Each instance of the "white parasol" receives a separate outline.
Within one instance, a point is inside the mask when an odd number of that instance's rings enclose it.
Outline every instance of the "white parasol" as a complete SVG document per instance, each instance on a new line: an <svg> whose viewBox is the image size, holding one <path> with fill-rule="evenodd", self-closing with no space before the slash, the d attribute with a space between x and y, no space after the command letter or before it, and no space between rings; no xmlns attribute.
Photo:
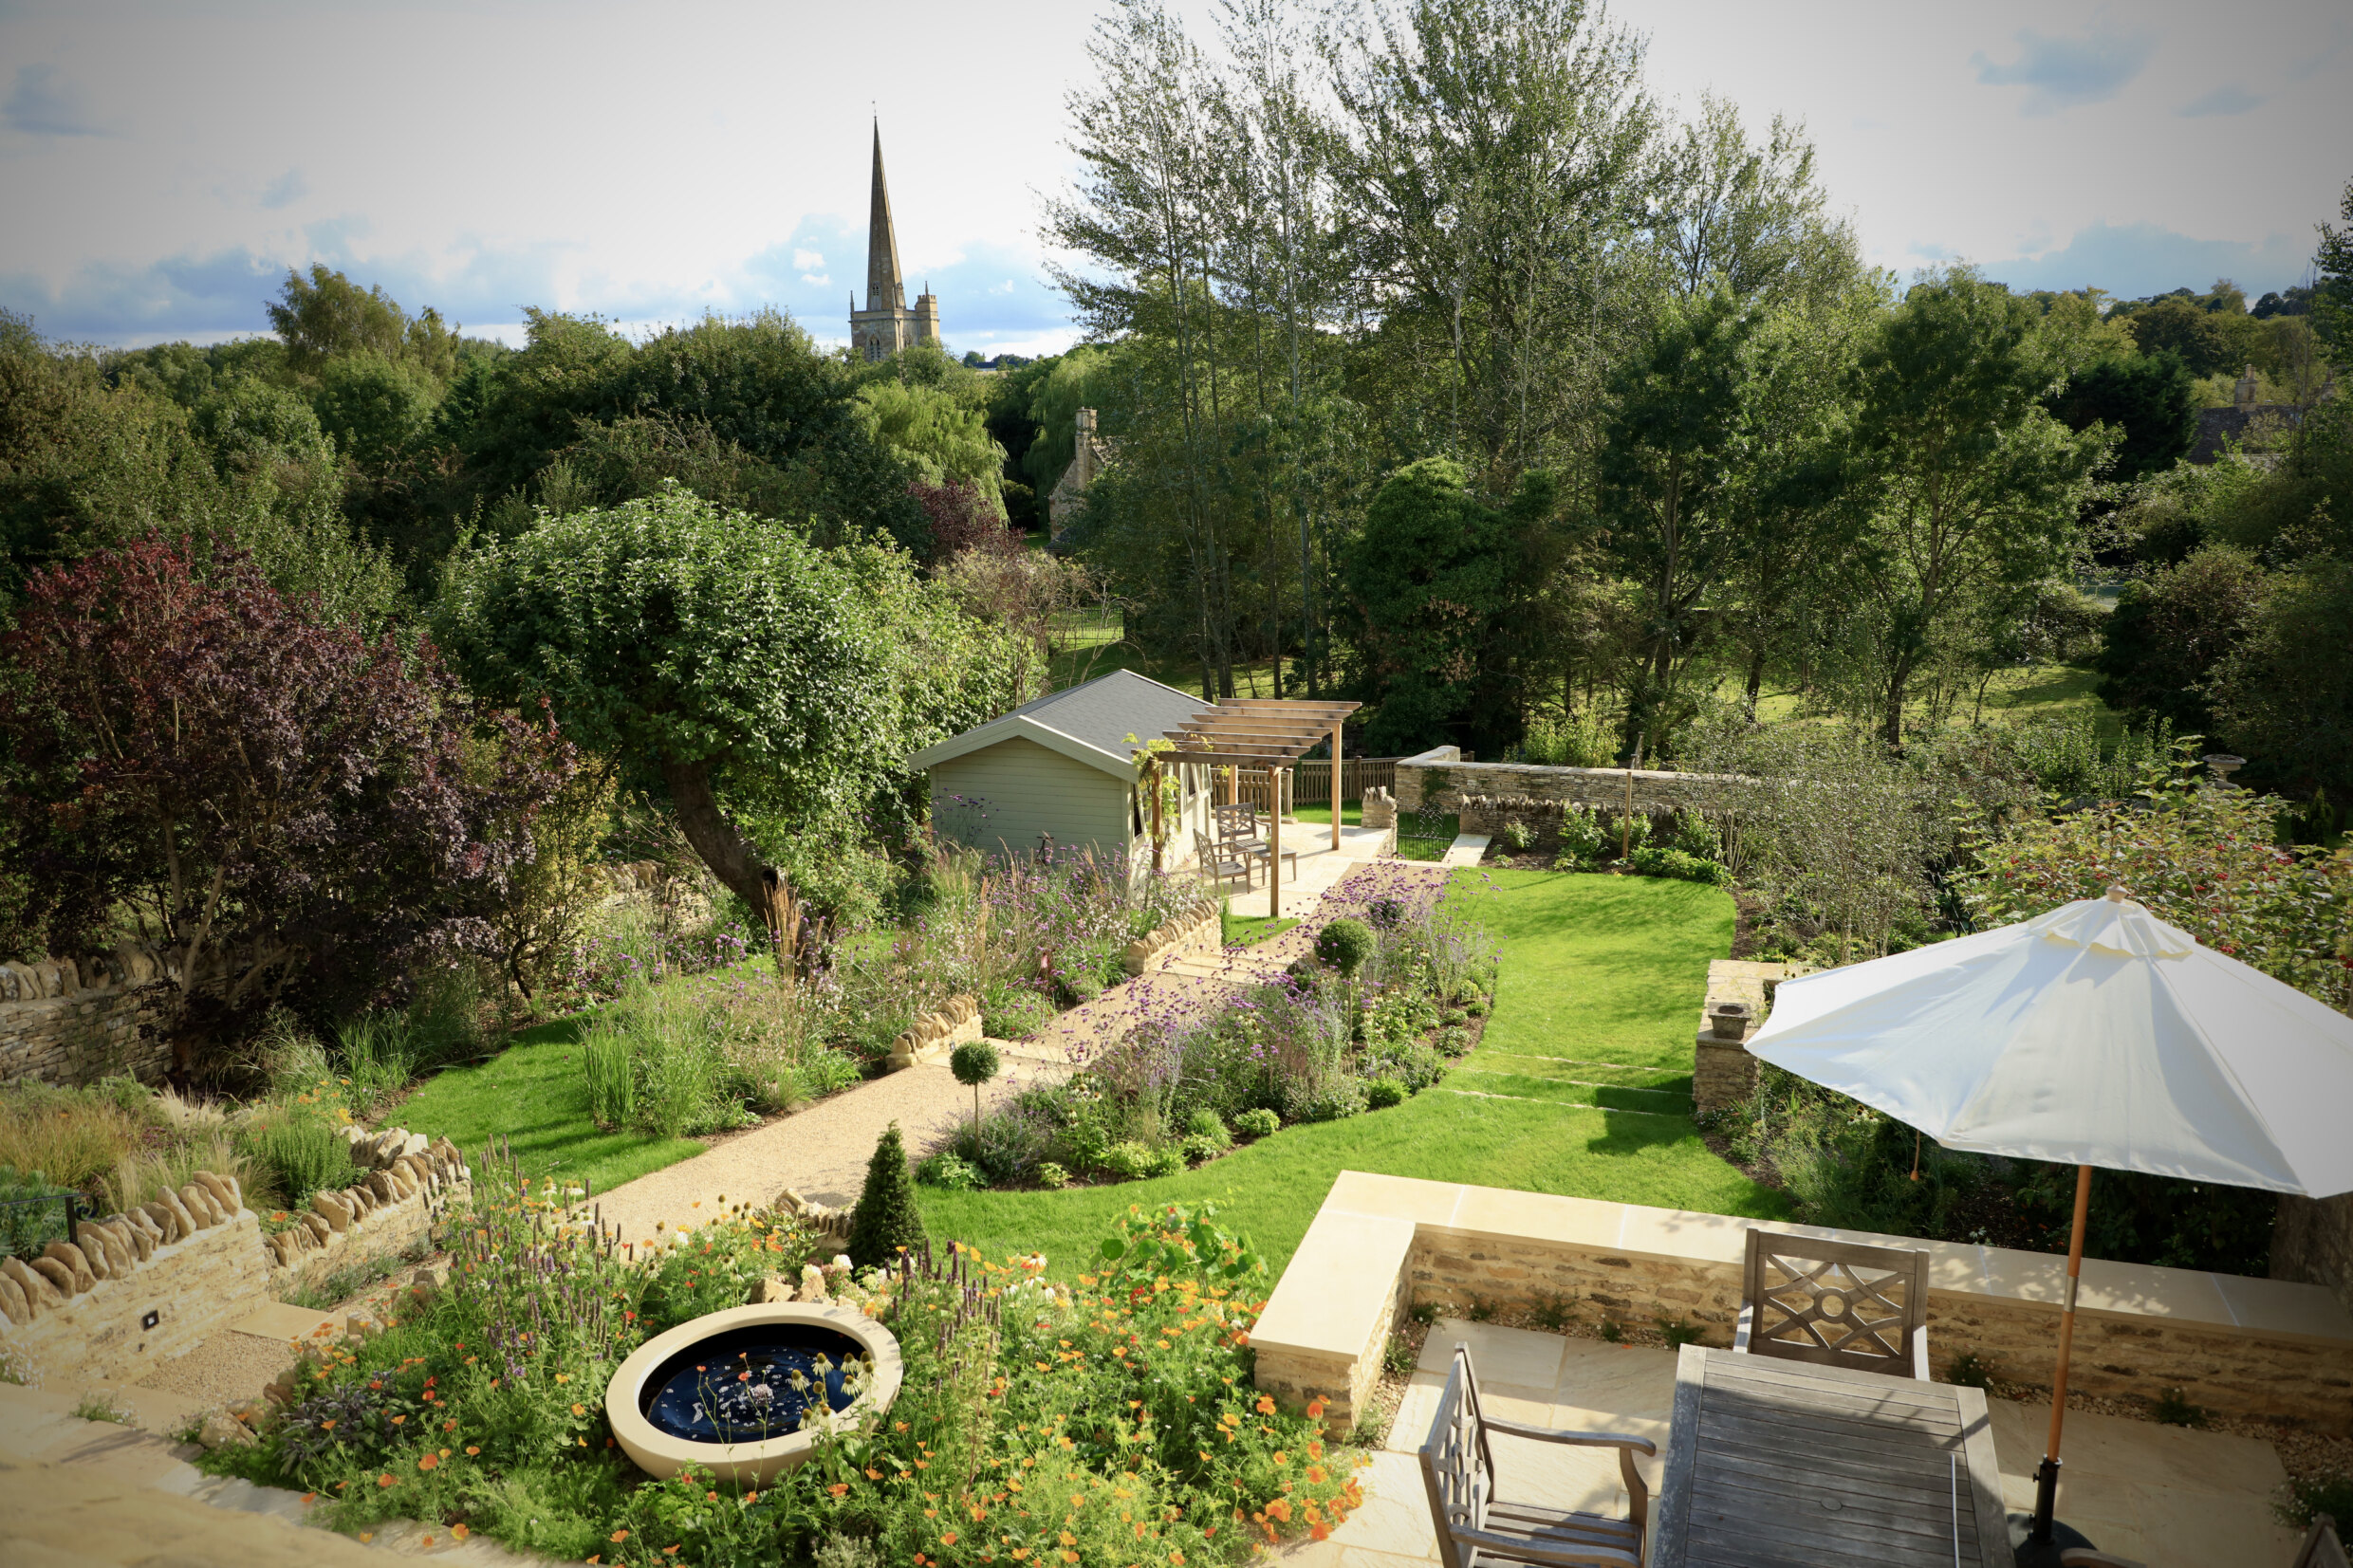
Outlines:
<svg viewBox="0 0 2353 1568"><path fill-rule="evenodd" d="M2344 1111L2353 1104L2353 1019L2194 939L2112 888L2105 898L2075 901L2026 922L1780 984L1769 1019L1748 1045L1755 1057L1878 1109L1954 1149L2079 1166L2050 1432L2038 1483L2035 1540L2048 1540L2092 1167L2096 1166L2319 1197L2353 1190L2353 1140L2343 1135Z"/></svg>

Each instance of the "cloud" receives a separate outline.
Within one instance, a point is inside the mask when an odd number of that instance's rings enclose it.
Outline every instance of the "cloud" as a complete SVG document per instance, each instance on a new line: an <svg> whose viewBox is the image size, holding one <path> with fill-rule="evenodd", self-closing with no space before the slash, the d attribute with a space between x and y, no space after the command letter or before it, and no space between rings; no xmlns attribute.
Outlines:
<svg viewBox="0 0 2353 1568"><path fill-rule="evenodd" d="M2181 108L2177 113L2183 118L2196 118L2243 114L2262 104L2266 99L2237 84L2227 84L2208 93Z"/></svg>
<svg viewBox="0 0 2353 1568"><path fill-rule="evenodd" d="M277 210L286 207L308 193L307 181L299 168L289 168L265 189L260 198L260 205L267 210Z"/></svg>
<svg viewBox="0 0 2353 1568"><path fill-rule="evenodd" d="M98 117L85 89L59 75L52 66L36 64L22 65L5 103L0 103L0 118L12 129L30 134L55 136L99 136L110 134Z"/></svg>
<svg viewBox="0 0 2353 1568"><path fill-rule="evenodd" d="M526 306L581 312L646 326L695 321L712 309L732 316L773 306L793 317L821 342L845 341L847 304L827 276L794 266L804 253L855 255L863 249L863 230L832 218L806 218L784 242L715 269L689 287L584 272L590 255L573 245L501 246L468 237L437 254L361 254L371 224L348 215L306 225L290 253L240 248L138 264L88 262L56 286L30 273L0 274L0 307L29 314L49 338L127 346L181 339L204 341L268 330L264 304L279 294L287 268L324 264L365 285L379 285L412 312L429 304L471 332L490 331L511 340ZM951 346L1065 345L1075 337L1065 301L1042 279L1037 257L1022 249L974 240L928 268ZM919 268L909 281L911 297L927 274Z"/></svg>
<svg viewBox="0 0 2353 1568"><path fill-rule="evenodd" d="M2259 241L2200 240L2149 224L2116 226L2097 222L2076 232L2065 247L2037 255L1984 264L1984 275L2021 290L2101 287L2121 298L2141 298L2180 286L2202 289L2217 277L2232 277L2251 296L2297 283L2308 265L2312 242L2307 237L2275 234Z"/></svg>
<svg viewBox="0 0 2353 1568"><path fill-rule="evenodd" d="M1971 57L1980 83L2000 86L2021 85L2029 88L2021 110L2030 116L2047 115L2063 108L2101 102L2113 97L2143 69L2155 48L2156 37L2147 28L2121 31L2103 23L2083 38L2047 37L2026 28L2016 35L2021 52L2016 62L1998 65L1980 51Z"/></svg>
<svg viewBox="0 0 2353 1568"><path fill-rule="evenodd" d="M817 272L825 267L825 256L821 252L813 249L796 249L793 253L791 266L796 268L807 272Z"/></svg>

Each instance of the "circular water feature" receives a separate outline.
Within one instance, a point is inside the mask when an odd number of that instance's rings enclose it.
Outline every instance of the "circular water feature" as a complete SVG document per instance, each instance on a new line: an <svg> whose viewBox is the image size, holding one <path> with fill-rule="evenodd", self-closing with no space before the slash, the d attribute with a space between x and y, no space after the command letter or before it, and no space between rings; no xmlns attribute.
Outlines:
<svg viewBox="0 0 2353 1568"><path fill-rule="evenodd" d="M691 1467L743 1485L761 1484L806 1462L821 1431L854 1429L889 1408L899 1388L903 1370L897 1340L886 1328L851 1307L811 1303L763 1303L708 1315L657 1336L626 1358L606 1388L606 1414L619 1446L647 1473L666 1479Z"/></svg>
<svg viewBox="0 0 2353 1568"><path fill-rule="evenodd" d="M656 1430L689 1441L724 1444L758 1442L802 1430L804 1412L821 1401L828 1411L842 1411L854 1403L872 1373L864 1345L831 1327L806 1322L750 1324L713 1335L677 1352L647 1376L640 1395L643 1414Z"/></svg>

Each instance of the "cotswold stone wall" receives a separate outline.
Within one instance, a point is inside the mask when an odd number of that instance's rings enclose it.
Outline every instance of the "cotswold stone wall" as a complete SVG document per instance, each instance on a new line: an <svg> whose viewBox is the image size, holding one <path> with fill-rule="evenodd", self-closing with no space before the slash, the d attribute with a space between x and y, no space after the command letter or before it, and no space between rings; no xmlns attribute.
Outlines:
<svg viewBox="0 0 2353 1568"><path fill-rule="evenodd" d="M168 995L151 955L130 950L113 959L47 959L32 963L0 963L0 1082L38 1080L60 1085L78 1084L126 1073L150 1082L160 1078L171 1058L167 1044L145 1025L153 1024Z"/></svg>
<svg viewBox="0 0 2353 1568"><path fill-rule="evenodd" d="M1462 762L1457 748L1445 746L1396 764L1396 800L1399 809L1454 811L1467 800L1473 801L1474 812L1493 809L1484 802L1515 802L1511 808L1527 813L1548 802L1555 821L1561 804L1623 809L1628 777L1625 769L1595 769L1518 764ZM1706 804L1720 776L1640 770L1632 772L1634 809L1658 816ZM1463 831L1493 831L1488 827L1473 828L1467 818L1461 824Z"/></svg>
<svg viewBox="0 0 2353 1568"><path fill-rule="evenodd" d="M1740 1305L1746 1219L1343 1171L1252 1331L1260 1385L1292 1397L1321 1396L1356 1406L1369 1390L1401 1284L1408 1301L1454 1308L1558 1306L1584 1324L1687 1322L1710 1344L1728 1346ZM2353 1433L2353 1315L2319 1285L2085 1260L2070 1385L2089 1393L2148 1397L2178 1388L2191 1402L2224 1413L2290 1421L2332 1434ZM1963 1351L1984 1356L2002 1381L2049 1387L2066 1282L2063 1256L1779 1225L1772 1229L1876 1245L1921 1247L1929 1253L1928 1331L1932 1363L1942 1374Z"/></svg>
<svg viewBox="0 0 2353 1568"><path fill-rule="evenodd" d="M2271 1249L2270 1278L2319 1284L2329 1288L2341 1302L2353 1310L2353 1193L2319 1200L2285 1194L2280 1201Z"/></svg>
<svg viewBox="0 0 2353 1568"><path fill-rule="evenodd" d="M442 1199L467 1193L469 1176L452 1146L396 1131L354 1137L352 1154L358 1181L339 1192L321 1192L296 1225L266 1235L234 1179L201 1171L190 1185L134 1210L77 1226L75 1243L54 1243L40 1260L0 1260L0 1350L35 1378L50 1371L132 1382L284 1295L322 1284L332 1272L431 1245L432 1225Z"/></svg>

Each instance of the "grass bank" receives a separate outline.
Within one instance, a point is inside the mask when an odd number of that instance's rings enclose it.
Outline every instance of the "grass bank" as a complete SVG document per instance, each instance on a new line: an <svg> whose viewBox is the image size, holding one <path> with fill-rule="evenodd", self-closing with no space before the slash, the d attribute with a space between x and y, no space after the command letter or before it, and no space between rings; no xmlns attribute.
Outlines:
<svg viewBox="0 0 2353 1568"><path fill-rule="evenodd" d="M1763 1218L1786 1218L1787 1202L1707 1151L1689 1116L1689 1058L1709 960L1729 951L1734 910L1727 894L1699 884L1643 878L1521 872L1474 873L1494 885L1486 915L1503 944L1496 1005L1483 1042L1441 1085L1395 1107L1335 1122L1289 1129L1180 1176L1061 1192L920 1192L926 1222L936 1241L963 1239L992 1254L1044 1250L1055 1274L1073 1272L1131 1203L1215 1201L1230 1227L1248 1232L1279 1274L1340 1171L1348 1169Z"/></svg>
<svg viewBox="0 0 2353 1568"><path fill-rule="evenodd" d="M472 1160L494 1137L510 1141L523 1169L534 1178L553 1176L566 1182L588 1180L599 1192L702 1153L704 1145L688 1138L666 1138L638 1131L599 1131L590 1113L587 1085L580 1060L583 1019L573 1016L517 1033L510 1048L486 1063L447 1070L424 1081L381 1120L450 1139Z"/></svg>

